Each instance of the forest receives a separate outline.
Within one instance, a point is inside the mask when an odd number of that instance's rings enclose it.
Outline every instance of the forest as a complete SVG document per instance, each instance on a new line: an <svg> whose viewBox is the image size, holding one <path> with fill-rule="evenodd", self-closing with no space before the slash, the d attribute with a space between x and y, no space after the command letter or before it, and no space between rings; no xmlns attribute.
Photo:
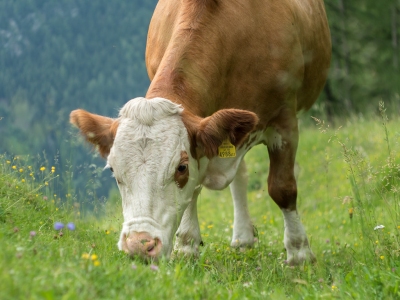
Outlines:
<svg viewBox="0 0 400 300"><path fill-rule="evenodd" d="M45 161L70 175L69 179L60 179L61 183L94 197L107 196L113 184L109 173L102 172L105 163L80 140L77 133L69 124L69 114L72 109L83 108L102 115L116 116L120 107L128 100L145 94L149 83L144 60L147 30L157 0L86 1L69 0L49 1L22 0L18 1L5 0L0 2L0 153L5 153L11 157L29 157L33 161ZM325 117L329 121L352 114L370 114L376 111L381 99L393 113L400 111L400 0L373 1L369 0L325 0L332 38L333 54L329 78L317 104L312 108L311 114ZM91 181L90 188L86 188L88 177Z"/></svg>

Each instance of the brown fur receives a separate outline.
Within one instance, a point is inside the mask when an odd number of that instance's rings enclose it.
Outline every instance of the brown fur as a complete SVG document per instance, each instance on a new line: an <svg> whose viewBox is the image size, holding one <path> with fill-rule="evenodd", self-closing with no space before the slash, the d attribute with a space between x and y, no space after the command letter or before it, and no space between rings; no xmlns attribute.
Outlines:
<svg viewBox="0 0 400 300"><path fill-rule="evenodd" d="M114 119L93 114L81 109L71 111L70 118L70 122L74 125L79 128L82 134L88 142L96 146L98 146L98 150L102 157L106 157L108 155L113 143L114 138L118 127L118 121Z"/></svg>
<svg viewBox="0 0 400 300"><path fill-rule="evenodd" d="M224 140L229 139L232 144L236 147L240 147L246 139L250 132L254 130L259 121L257 115L251 112L237 109L224 109L226 110L221 110L206 118L200 118L193 115L188 112L184 111L182 115L182 119L188 131L189 139L191 143L191 155L196 158L199 158L205 155L209 158L216 156L218 152L218 148Z"/></svg>
<svg viewBox="0 0 400 300"><path fill-rule="evenodd" d="M272 1L264 0L200 1L186 0L180 1L160 0L155 11L150 25L146 53L146 62L151 82L146 98L164 97L180 104L197 116L206 117L222 108L236 108L252 111L260 117L259 127L266 127L273 116L277 115L282 107L288 107L295 112L304 109L308 109L317 98L325 82L330 62L330 51L331 47L328 28L322 1L316 0L295 1L291 0Z"/></svg>
<svg viewBox="0 0 400 300"><path fill-rule="evenodd" d="M190 139L192 156L198 158L205 155L209 158L216 156L221 142L228 138L236 147L247 146L249 134L255 130L263 130L270 126L278 131L285 143L285 148L278 151L269 148L270 159L269 192L279 207L295 209L297 190L293 170L298 138L296 113L302 110L308 110L316 100L324 85L330 64L331 48L330 36L323 0L179 0L159 0L149 28L146 51L146 64L151 83L145 98L163 97L181 105L184 109L182 117ZM118 121L78 110L71 113L71 122L80 128L87 141L97 145L102 156L108 156L118 125ZM184 183L183 177L178 177L178 182Z"/></svg>
<svg viewBox="0 0 400 300"><path fill-rule="evenodd" d="M218 111L211 116L206 118L201 121L197 130L197 143L204 147L204 153L209 159L218 154L218 148L224 140L228 139L234 146L239 147L247 137L250 132L253 131L258 122L258 118L255 114L248 111L233 109L227 109Z"/></svg>
<svg viewBox="0 0 400 300"><path fill-rule="evenodd" d="M176 173L175 171L174 179L177 184L179 188L183 188L186 184L188 182L189 176L189 168L186 168L186 170L182 172L179 171L177 167ZM178 167L181 165L188 165L189 163L189 157L186 151L182 151L181 154L181 159L179 164Z"/></svg>
<svg viewBox="0 0 400 300"><path fill-rule="evenodd" d="M160 0L155 11L150 25L146 53L146 62L151 81L146 98L163 97L183 105L186 112L182 117L191 137L193 149L197 147L197 143L201 143L207 156L215 155L222 137L227 137L242 144L243 137L247 137L249 132L241 136L235 137L235 133L216 127L227 125L233 118L217 111L231 108L249 111L256 114L260 118L256 129L262 129L274 124L276 119L282 119L282 111L290 111L295 118L296 112L302 109L308 109L317 98L325 82L330 62L330 41L328 28L322 0L295 1L291 0L271 1L266 0L240 1L185 0L181 1ZM236 114L235 118L247 118L246 114ZM217 112L212 122L207 118ZM222 116L224 120L216 121L216 116Z"/></svg>

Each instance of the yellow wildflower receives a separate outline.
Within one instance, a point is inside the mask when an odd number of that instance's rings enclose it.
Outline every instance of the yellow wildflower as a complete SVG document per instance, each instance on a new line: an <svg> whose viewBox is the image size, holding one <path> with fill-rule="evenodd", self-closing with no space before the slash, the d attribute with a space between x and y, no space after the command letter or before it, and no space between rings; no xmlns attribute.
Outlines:
<svg viewBox="0 0 400 300"><path fill-rule="evenodd" d="M83 259L89 259L90 255L87 253L83 253L82 256Z"/></svg>
<svg viewBox="0 0 400 300"><path fill-rule="evenodd" d="M25 181L25 179L22 179L21 182L24 183Z"/></svg>
<svg viewBox="0 0 400 300"><path fill-rule="evenodd" d="M54 173L55 171L55 167L53 165L51 168L51 172Z"/></svg>
<svg viewBox="0 0 400 300"><path fill-rule="evenodd" d="M354 210L352 206L351 209L350 207L348 211L349 213L349 217L352 218Z"/></svg>
<svg viewBox="0 0 400 300"><path fill-rule="evenodd" d="M7 159L6 163L9 164L12 162L8 160Z"/></svg>
<svg viewBox="0 0 400 300"><path fill-rule="evenodd" d="M12 169L16 170L18 168L15 166L16 165L12 166Z"/></svg>
<svg viewBox="0 0 400 300"><path fill-rule="evenodd" d="M91 260L94 261L96 261L98 257L96 254L92 254L91 256Z"/></svg>
<svg viewBox="0 0 400 300"><path fill-rule="evenodd" d="M48 186L48 182L46 180L45 185L46 186Z"/></svg>
<svg viewBox="0 0 400 300"><path fill-rule="evenodd" d="M214 227L214 225L208 225L208 226L206 227L210 229Z"/></svg>
<svg viewBox="0 0 400 300"><path fill-rule="evenodd" d="M24 171L23 168L20 168L19 171L21 173Z"/></svg>
<svg viewBox="0 0 400 300"><path fill-rule="evenodd" d="M46 170L46 167L42 166L40 169L41 172L42 170L42 172Z"/></svg>
<svg viewBox="0 0 400 300"><path fill-rule="evenodd" d="M96 259L93 263L93 265L97 267L98 266L100 265L100 262L97 260Z"/></svg>
<svg viewBox="0 0 400 300"><path fill-rule="evenodd" d="M380 259L383 260L384 258L383 254L381 257L380 255Z"/></svg>

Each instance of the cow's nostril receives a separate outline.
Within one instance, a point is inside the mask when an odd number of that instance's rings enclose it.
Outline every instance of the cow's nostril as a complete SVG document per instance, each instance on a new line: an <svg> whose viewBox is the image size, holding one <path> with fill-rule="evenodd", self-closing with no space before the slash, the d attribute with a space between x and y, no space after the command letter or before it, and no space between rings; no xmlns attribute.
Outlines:
<svg viewBox="0 0 400 300"><path fill-rule="evenodd" d="M148 245L147 250L147 255L151 256L149 257L154 257L158 255L161 251L162 245L161 241L157 238L153 239L151 244Z"/></svg>

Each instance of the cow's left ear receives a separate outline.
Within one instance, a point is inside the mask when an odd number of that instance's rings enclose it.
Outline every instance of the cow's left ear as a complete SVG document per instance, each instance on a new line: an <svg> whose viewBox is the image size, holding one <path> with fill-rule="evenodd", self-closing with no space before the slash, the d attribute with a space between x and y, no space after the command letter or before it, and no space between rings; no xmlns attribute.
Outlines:
<svg viewBox="0 0 400 300"><path fill-rule="evenodd" d="M71 112L70 117L70 123L78 127L81 133L85 138L89 142L97 147L97 149L102 157L107 157L113 144L114 139L119 124L117 120L110 118L90 113L82 109L78 109Z"/></svg>
<svg viewBox="0 0 400 300"><path fill-rule="evenodd" d="M196 135L197 145L201 147L205 155L209 158L211 158L218 155L218 148L222 143L224 141L228 139L235 147L239 147L247 137L255 128L259 121L259 119L255 113L249 111L236 109L223 109L216 112L209 117L202 119L199 124Z"/></svg>

